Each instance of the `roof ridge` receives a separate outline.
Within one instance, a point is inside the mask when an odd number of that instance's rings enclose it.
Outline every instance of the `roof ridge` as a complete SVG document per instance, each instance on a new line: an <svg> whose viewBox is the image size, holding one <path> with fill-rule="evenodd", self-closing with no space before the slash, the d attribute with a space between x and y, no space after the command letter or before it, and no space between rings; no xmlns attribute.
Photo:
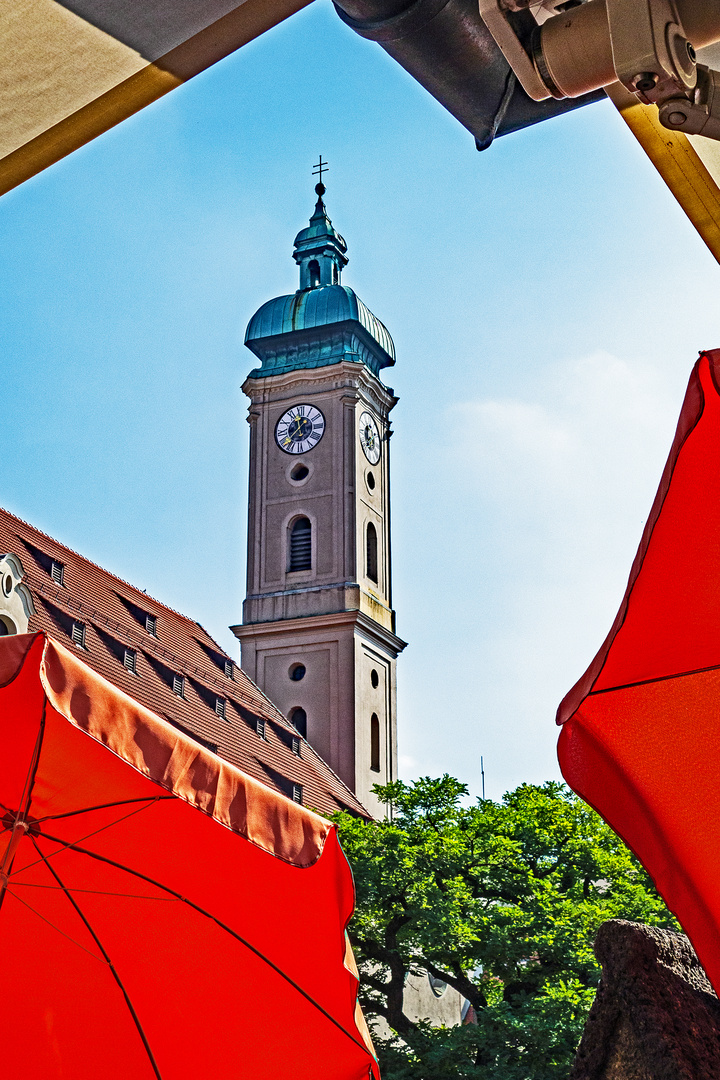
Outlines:
<svg viewBox="0 0 720 1080"><path fill-rule="evenodd" d="M27 527L40 536L44 537L71 554L122 584L133 590L137 595L151 600L160 607L199 628L210 638L210 636L201 624L152 596L140 590L130 582L83 555L79 552L10 511L0 505L0 512L4 513L14 520Z"/></svg>

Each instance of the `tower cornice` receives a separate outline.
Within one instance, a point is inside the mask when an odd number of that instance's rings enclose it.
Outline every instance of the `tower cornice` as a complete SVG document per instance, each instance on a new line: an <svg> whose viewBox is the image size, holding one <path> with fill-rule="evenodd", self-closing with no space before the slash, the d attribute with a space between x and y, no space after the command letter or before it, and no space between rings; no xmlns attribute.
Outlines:
<svg viewBox="0 0 720 1080"><path fill-rule="evenodd" d="M407 643L393 632L379 624L359 609L339 612L307 616L270 622L246 623L228 627L239 640L250 638L269 637L277 634L301 630L305 632L340 627L354 628L362 633L368 640L377 641L396 656L406 648Z"/></svg>
<svg viewBox="0 0 720 1080"><path fill-rule="evenodd" d="M391 388L386 386L361 363L345 360L318 370L295 369L261 379L248 377L241 388L251 401L250 412L254 405L281 401L295 397L302 386L312 383L313 393L332 392L345 389L350 396L357 397L360 391L371 401L381 414L387 415L398 401Z"/></svg>

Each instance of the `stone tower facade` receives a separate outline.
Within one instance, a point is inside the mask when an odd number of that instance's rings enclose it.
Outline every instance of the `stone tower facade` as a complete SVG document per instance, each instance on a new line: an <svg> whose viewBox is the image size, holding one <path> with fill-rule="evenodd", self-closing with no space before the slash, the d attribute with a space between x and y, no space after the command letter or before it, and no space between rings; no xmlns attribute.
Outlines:
<svg viewBox="0 0 720 1080"><path fill-rule="evenodd" d="M296 237L294 255L300 269L300 288L295 294L268 301L250 320L245 341L261 362L242 386L249 399L250 456L247 588L242 624L232 628L241 643L241 666L279 707L373 814L382 812L370 789L397 777L396 700L396 658L406 644L396 635L391 586L389 418L397 399L378 377L381 369L395 363L394 346L388 331L340 278L347 259L345 242L332 226L323 201L324 185L317 185L318 201L309 226Z"/></svg>

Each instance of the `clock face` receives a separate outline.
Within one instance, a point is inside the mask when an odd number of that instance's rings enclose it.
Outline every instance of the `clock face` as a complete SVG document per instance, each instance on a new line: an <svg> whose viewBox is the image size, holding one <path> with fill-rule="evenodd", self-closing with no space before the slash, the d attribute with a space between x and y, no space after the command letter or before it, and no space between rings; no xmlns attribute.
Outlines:
<svg viewBox="0 0 720 1080"><path fill-rule="evenodd" d="M275 439L280 449L289 454L300 454L308 452L314 448L323 436L325 428L325 418L320 410L309 404L299 404L292 407L284 413L277 423L275 431Z"/></svg>
<svg viewBox="0 0 720 1080"><path fill-rule="evenodd" d="M377 424L373 416L369 412L365 411L361 415L359 421L359 432L361 445L366 457L371 464L376 465L380 459L381 453L380 435Z"/></svg>

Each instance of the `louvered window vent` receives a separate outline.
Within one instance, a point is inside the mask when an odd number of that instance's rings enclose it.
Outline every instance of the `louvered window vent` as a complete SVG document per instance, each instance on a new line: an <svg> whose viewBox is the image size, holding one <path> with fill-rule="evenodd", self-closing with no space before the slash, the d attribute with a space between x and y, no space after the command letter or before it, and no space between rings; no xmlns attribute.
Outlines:
<svg viewBox="0 0 720 1080"><path fill-rule="evenodd" d="M79 621L75 620L72 625L71 637L74 644L81 648L85 648L86 629L85 624Z"/></svg>
<svg viewBox="0 0 720 1080"><path fill-rule="evenodd" d="M377 532L372 522L367 524L366 537L366 574L368 578L376 584L378 583L378 541Z"/></svg>
<svg viewBox="0 0 720 1080"><path fill-rule="evenodd" d="M136 673L136 667L137 655L135 650L126 648L124 652L124 666L130 673Z"/></svg>
<svg viewBox="0 0 720 1080"><path fill-rule="evenodd" d="M301 743L300 739L296 737L292 737L292 751L296 756L301 756Z"/></svg>
<svg viewBox="0 0 720 1080"><path fill-rule="evenodd" d="M185 682L184 677L178 674L173 674L173 692L179 697L184 698L184 688Z"/></svg>
<svg viewBox="0 0 720 1080"><path fill-rule="evenodd" d="M234 679L234 665L232 661L226 659L224 664L225 674L227 678Z"/></svg>
<svg viewBox="0 0 720 1080"><path fill-rule="evenodd" d="M265 720L262 718L258 718L256 724L256 729L257 733L261 738L266 739L266 729Z"/></svg>
<svg viewBox="0 0 720 1080"><path fill-rule="evenodd" d="M312 529L310 521L305 517L300 517L294 522L290 531L290 547L289 568L290 572L310 570L312 565Z"/></svg>
<svg viewBox="0 0 720 1080"><path fill-rule="evenodd" d="M60 585L64 585L64 564L56 560L52 560L51 567L51 576L53 581Z"/></svg>
<svg viewBox="0 0 720 1080"><path fill-rule="evenodd" d="M156 616L147 613L145 621L145 627L147 632L153 636L157 636L157 620Z"/></svg>
<svg viewBox="0 0 720 1080"><path fill-rule="evenodd" d="M292 784L292 797L293 801L297 803L302 804L302 800L303 790L301 785L297 784Z"/></svg>
<svg viewBox="0 0 720 1080"><path fill-rule="evenodd" d="M216 697L215 706L215 710L216 714L224 719L226 718L226 703L225 699L220 697Z"/></svg>

